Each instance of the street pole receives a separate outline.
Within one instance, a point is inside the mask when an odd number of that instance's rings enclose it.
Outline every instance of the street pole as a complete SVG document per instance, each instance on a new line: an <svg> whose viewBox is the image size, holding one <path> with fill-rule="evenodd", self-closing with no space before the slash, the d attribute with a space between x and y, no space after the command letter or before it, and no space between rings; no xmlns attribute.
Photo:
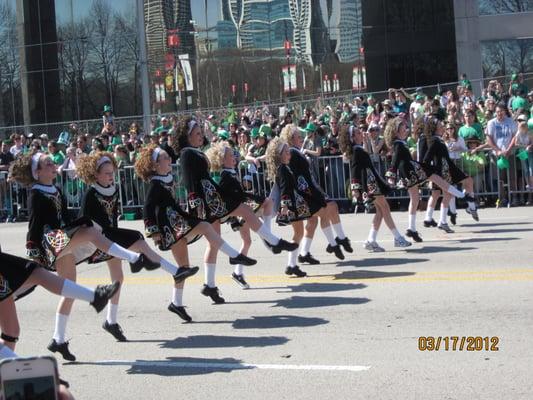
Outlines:
<svg viewBox="0 0 533 400"><path fill-rule="evenodd" d="M149 133L151 129L151 121L150 116L151 112L148 67L147 53L145 31L144 4L144 0L136 0L137 12L137 30L139 46L139 66L141 82L142 107L143 119L143 130L145 133Z"/></svg>

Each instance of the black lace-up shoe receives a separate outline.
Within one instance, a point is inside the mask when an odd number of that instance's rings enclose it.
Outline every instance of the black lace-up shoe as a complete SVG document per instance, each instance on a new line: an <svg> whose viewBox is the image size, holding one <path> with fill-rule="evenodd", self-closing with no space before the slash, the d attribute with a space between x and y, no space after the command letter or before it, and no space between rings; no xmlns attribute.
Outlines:
<svg viewBox="0 0 533 400"><path fill-rule="evenodd" d="M113 324L109 324L106 320L103 325L103 329L110 333L117 341L122 342L126 342L127 338L124 336L123 331L119 324L117 323Z"/></svg>
<svg viewBox="0 0 533 400"><path fill-rule="evenodd" d="M143 267L147 270L154 270L160 267L160 263L158 262L151 261L148 257L141 253L138 259L138 260L133 263L130 263L131 273L135 273L139 272Z"/></svg>
<svg viewBox="0 0 533 400"><path fill-rule="evenodd" d="M298 262L303 263L307 263L311 265L315 265L320 264L320 261L312 256L311 253L308 253L304 256L298 255Z"/></svg>
<svg viewBox="0 0 533 400"><path fill-rule="evenodd" d="M246 281L244 277L244 275L240 275L235 273L232 273L232 279L240 286L244 289L249 289L249 285Z"/></svg>
<svg viewBox="0 0 533 400"><path fill-rule="evenodd" d="M420 237L418 232L417 231L413 231L409 229L406 232L406 236L411 238L416 242L423 242L423 239Z"/></svg>
<svg viewBox="0 0 533 400"><path fill-rule="evenodd" d="M175 304L171 303L170 303L168 307L168 310L176 314L183 320L187 322L191 322L193 320L192 319L188 313L186 312L185 307L181 306L176 306Z"/></svg>
<svg viewBox="0 0 533 400"><path fill-rule="evenodd" d="M177 271L173 276L175 283L179 283L190 277L194 275L199 271L199 267L197 266L193 266L191 267L179 267Z"/></svg>
<svg viewBox="0 0 533 400"><path fill-rule="evenodd" d="M120 287L120 282L116 281L109 285L98 285L95 290L94 299L90 304L94 307L98 314L100 312L105 308L109 299L117 292Z"/></svg>
<svg viewBox="0 0 533 400"><path fill-rule="evenodd" d="M250 266L254 265L258 262L257 261L246 256L241 253L238 256L229 258L230 264L234 265L239 264L245 265L246 266Z"/></svg>
<svg viewBox="0 0 533 400"><path fill-rule="evenodd" d="M204 296L209 297L212 299L215 304L221 304L225 303L225 299L220 296L220 293L218 287L210 287L204 284L203 288L201 292Z"/></svg>
<svg viewBox="0 0 533 400"><path fill-rule="evenodd" d="M47 347L48 350L54 353L59 352L65 360L70 361L75 361L76 357L70 352L68 346L69 346L69 342L67 341L61 344L57 343L55 339L53 339Z"/></svg>
<svg viewBox="0 0 533 400"><path fill-rule="evenodd" d="M339 245L335 245L335 246L328 245L326 249L327 252L330 253L334 253L337 258L344 261L345 257Z"/></svg>
<svg viewBox="0 0 533 400"><path fill-rule="evenodd" d="M298 267L300 266L292 266L294 267L288 266L285 271L286 274L289 275L294 275L297 277L306 277L307 275L307 273L303 271Z"/></svg>

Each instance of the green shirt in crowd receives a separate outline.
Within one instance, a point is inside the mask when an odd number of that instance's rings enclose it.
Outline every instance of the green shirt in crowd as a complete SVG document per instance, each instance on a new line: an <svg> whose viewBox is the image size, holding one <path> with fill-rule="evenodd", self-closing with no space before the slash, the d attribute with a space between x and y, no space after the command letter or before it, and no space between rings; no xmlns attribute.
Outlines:
<svg viewBox="0 0 533 400"><path fill-rule="evenodd" d="M485 135L484 135L482 126L479 123L475 123L471 126L464 125L458 130L458 135L464 139L466 142L466 140L475 138L479 140L482 144L485 140Z"/></svg>
<svg viewBox="0 0 533 400"><path fill-rule="evenodd" d="M59 151L54 154L50 154L50 156L55 165L62 165L65 159L65 158L64 154L60 151Z"/></svg>

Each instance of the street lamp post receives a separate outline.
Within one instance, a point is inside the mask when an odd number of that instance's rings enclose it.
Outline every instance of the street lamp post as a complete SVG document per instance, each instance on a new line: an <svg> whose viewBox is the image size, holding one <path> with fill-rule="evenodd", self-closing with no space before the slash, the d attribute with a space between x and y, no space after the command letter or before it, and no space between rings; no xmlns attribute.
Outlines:
<svg viewBox="0 0 533 400"><path fill-rule="evenodd" d="M289 40L285 40L284 47L285 47L286 55L287 66L288 82L288 88L289 88L287 97L289 97L291 93L292 90L291 81L290 57L291 47L291 43Z"/></svg>

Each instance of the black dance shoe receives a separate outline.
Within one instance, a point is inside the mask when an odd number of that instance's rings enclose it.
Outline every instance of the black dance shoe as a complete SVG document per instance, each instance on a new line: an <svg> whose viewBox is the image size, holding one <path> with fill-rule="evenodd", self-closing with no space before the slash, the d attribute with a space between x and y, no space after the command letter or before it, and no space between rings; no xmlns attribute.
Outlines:
<svg viewBox="0 0 533 400"><path fill-rule="evenodd" d="M254 265L258 262L257 261L246 256L241 253L238 256L234 257L230 257L229 260L231 265L241 264L246 266L250 266Z"/></svg>
<svg viewBox="0 0 533 400"><path fill-rule="evenodd" d="M312 256L311 253L308 253L304 256L298 255L298 262L303 263L307 263L311 265L315 265L320 264L320 261Z"/></svg>
<svg viewBox="0 0 533 400"><path fill-rule="evenodd" d="M283 239L280 239L278 243L279 244L273 245L269 243L268 244L268 245L273 253L278 254L282 252L280 251L292 251L296 250L299 246L299 243L289 242Z"/></svg>
<svg viewBox="0 0 533 400"><path fill-rule="evenodd" d="M225 299L220 296L218 287L210 287L205 284L204 285L202 291L201 289L201 294L212 299L215 304L221 304L225 303Z"/></svg>
<svg viewBox="0 0 533 400"><path fill-rule="evenodd" d="M350 240L346 237L343 239L336 237L335 240L337 244L342 246L344 249L346 251L350 253L354 252L353 251Z"/></svg>
<svg viewBox="0 0 533 400"><path fill-rule="evenodd" d="M427 221L425 220L423 221L424 227L428 228L431 227L436 227L438 226L437 222L433 219L429 220L431 221Z"/></svg>
<svg viewBox="0 0 533 400"><path fill-rule="evenodd" d="M345 257L339 245L338 244L334 246L329 245L327 246L326 251L329 253L334 253L337 258L344 261Z"/></svg>
<svg viewBox="0 0 533 400"><path fill-rule="evenodd" d="M117 292L120 287L120 281L116 281L109 285L98 285L95 290L94 299L90 304L94 307L97 313L101 312L107 304L109 299Z"/></svg>
<svg viewBox="0 0 533 400"><path fill-rule="evenodd" d="M287 266L286 271L285 269L285 274L290 275L294 275L297 277L306 277L307 275L307 273L303 271L298 267L300 266L296 266L290 267L292 266Z"/></svg>
<svg viewBox="0 0 533 400"><path fill-rule="evenodd" d="M154 270L160 267L160 263L152 261L146 256L142 253L141 253L138 259L138 260L133 263L130 263L131 272L133 273L137 273L138 272L143 268L150 271L150 270Z"/></svg>
<svg viewBox="0 0 533 400"><path fill-rule="evenodd" d="M244 275L240 275L235 273L232 273L232 279L240 286L244 289L249 289L249 285L246 281L244 277Z"/></svg>
<svg viewBox="0 0 533 400"><path fill-rule="evenodd" d="M118 323L110 324L109 324L107 320L103 324L102 328L106 331L110 333L117 341L122 342L127 342L127 338L124 335L122 329Z"/></svg>
<svg viewBox="0 0 533 400"><path fill-rule="evenodd" d="M190 277L194 275L199 271L199 267L197 266L193 266L191 267L179 267L177 271L173 276L175 283L179 283Z"/></svg>
<svg viewBox="0 0 533 400"><path fill-rule="evenodd" d="M406 236L411 238L416 242L421 243L419 242L423 242L423 239L418 235L420 234L416 231L413 231L409 229L407 229L406 234Z"/></svg>
<svg viewBox="0 0 533 400"><path fill-rule="evenodd" d="M175 304L171 303L170 303L168 307L168 310L176 314L183 320L187 322L191 322L192 318L188 314L183 306L176 306Z"/></svg>
<svg viewBox="0 0 533 400"><path fill-rule="evenodd" d="M48 350L54 353L59 352L65 360L73 362L74 361L76 361L76 357L70 352L68 347L69 343L68 341L60 344L55 341L57 340L53 339L47 347Z"/></svg>

